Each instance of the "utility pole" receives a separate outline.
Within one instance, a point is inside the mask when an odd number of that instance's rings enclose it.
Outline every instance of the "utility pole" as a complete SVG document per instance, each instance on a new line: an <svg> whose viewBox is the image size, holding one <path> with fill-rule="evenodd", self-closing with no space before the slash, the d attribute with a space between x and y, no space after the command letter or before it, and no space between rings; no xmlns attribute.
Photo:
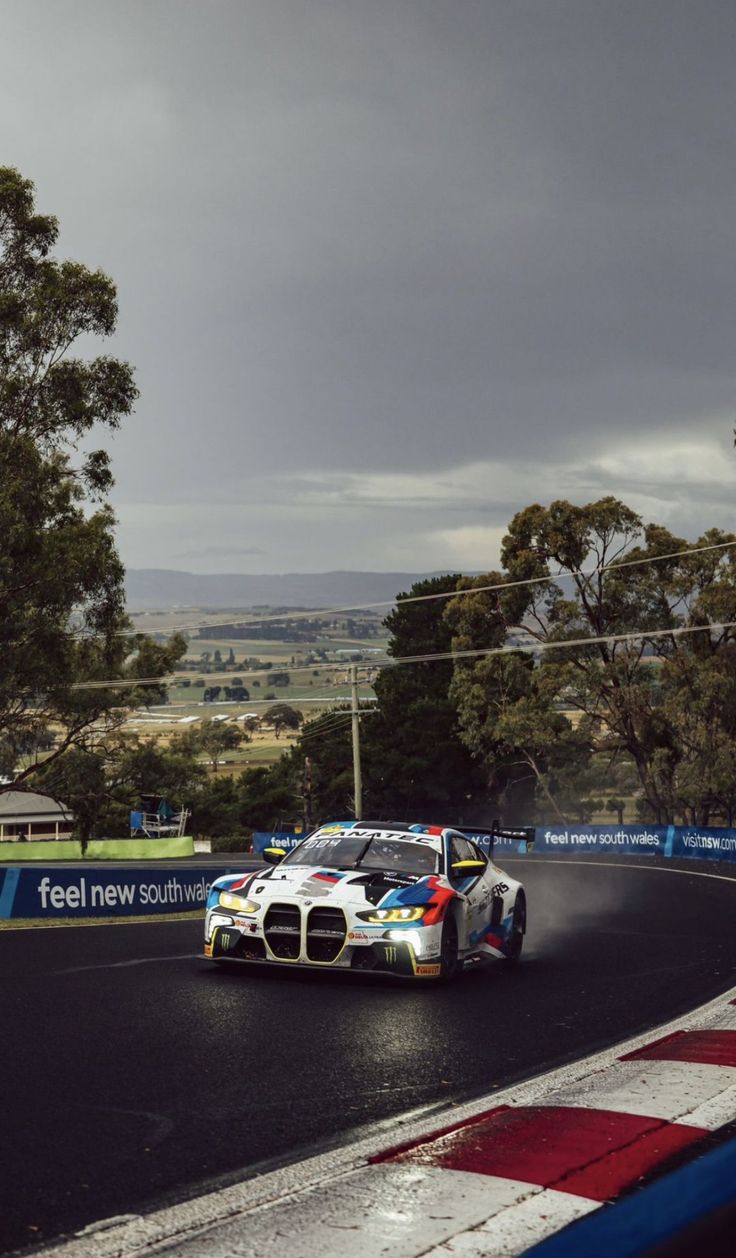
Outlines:
<svg viewBox="0 0 736 1258"><path fill-rule="evenodd" d="M362 815L362 785L360 753L358 690L357 667L354 663L351 668L352 722L352 740L353 756L355 819L360 819Z"/></svg>
<svg viewBox="0 0 736 1258"><path fill-rule="evenodd" d="M303 796L304 808L303 815L305 833L312 829L312 764L311 757L306 756L304 766Z"/></svg>

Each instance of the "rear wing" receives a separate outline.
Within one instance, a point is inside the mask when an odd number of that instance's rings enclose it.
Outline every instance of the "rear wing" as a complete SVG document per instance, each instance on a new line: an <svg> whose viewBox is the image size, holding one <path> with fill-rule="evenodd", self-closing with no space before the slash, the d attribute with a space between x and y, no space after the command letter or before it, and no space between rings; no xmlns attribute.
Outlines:
<svg viewBox="0 0 736 1258"><path fill-rule="evenodd" d="M536 832L535 827L529 827L513 828L501 827L498 821L494 820L491 827L490 834L490 845L492 854L497 837L498 838L513 841L525 842L527 851L532 850L535 840L535 836Z"/></svg>
<svg viewBox="0 0 736 1258"><path fill-rule="evenodd" d="M535 840L536 831L535 827L508 828L501 826L498 820L494 820L490 827L458 826L459 831L472 841L476 842L489 856L493 855L495 840L500 839L525 845L520 851L532 851Z"/></svg>

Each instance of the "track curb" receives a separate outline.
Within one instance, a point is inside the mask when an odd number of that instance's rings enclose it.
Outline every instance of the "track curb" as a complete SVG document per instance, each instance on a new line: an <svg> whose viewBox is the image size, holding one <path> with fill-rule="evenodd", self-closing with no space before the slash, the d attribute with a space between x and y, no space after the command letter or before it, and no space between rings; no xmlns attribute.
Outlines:
<svg viewBox="0 0 736 1258"><path fill-rule="evenodd" d="M154 1213L101 1221L72 1238L35 1252L59 1258L128 1258L156 1252L184 1258L204 1255L254 1255L264 1258L289 1250L294 1258L342 1254L347 1237L354 1258L374 1258L390 1252L393 1258L448 1258L452 1255L509 1258L636 1186L625 1166L634 1165L634 1178L655 1173L677 1149L698 1150L700 1139L736 1118L736 992L736 988L688 1013L596 1054L447 1110L418 1118L414 1112L338 1148ZM509 1142L509 1126L526 1125L525 1143ZM498 1156L499 1140L507 1154L506 1175ZM536 1161L536 1179L523 1159ZM570 1140L557 1139L565 1127Z"/></svg>

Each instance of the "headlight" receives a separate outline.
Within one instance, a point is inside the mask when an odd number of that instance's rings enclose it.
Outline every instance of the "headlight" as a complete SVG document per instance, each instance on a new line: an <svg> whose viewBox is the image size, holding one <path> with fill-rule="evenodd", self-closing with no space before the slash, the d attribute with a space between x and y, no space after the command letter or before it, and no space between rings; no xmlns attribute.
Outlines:
<svg viewBox="0 0 736 1258"><path fill-rule="evenodd" d="M424 916L427 906L411 906L409 907L399 907L388 909L375 909L370 911L357 913L357 917L365 921L376 924L386 924L418 921Z"/></svg>
<svg viewBox="0 0 736 1258"><path fill-rule="evenodd" d="M223 890L219 895L219 904L224 908L243 913L255 913L260 908L260 904Z"/></svg>

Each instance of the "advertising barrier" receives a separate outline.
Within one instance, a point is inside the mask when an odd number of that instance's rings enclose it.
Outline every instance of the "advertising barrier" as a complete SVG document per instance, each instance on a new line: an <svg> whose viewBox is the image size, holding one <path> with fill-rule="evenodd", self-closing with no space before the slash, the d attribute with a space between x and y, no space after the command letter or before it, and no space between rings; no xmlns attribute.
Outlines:
<svg viewBox="0 0 736 1258"><path fill-rule="evenodd" d="M119 917L184 912L204 907L210 885L216 877L232 871L229 866L217 865L170 871L117 868L108 871L78 866L72 869L28 863L28 848L35 845L25 843L11 846L22 848L22 866L17 856L15 865L0 864L0 919ZM496 836L493 851L500 861L504 854L550 855L591 853L736 862L736 829L726 829L667 826L603 826L538 827L533 845L522 839ZM260 856L266 846L278 846L290 851L305 835L300 832L257 832L254 836L254 854ZM464 831L488 852L491 843L489 831ZM160 854L162 841L143 840L146 856ZM124 854L139 859L126 843ZM62 843L47 844L57 853Z"/></svg>
<svg viewBox="0 0 736 1258"><path fill-rule="evenodd" d="M504 854L558 854L565 851L577 853L616 853L628 856L657 856L681 859L705 859L719 861L736 861L736 829L646 825L574 825L554 826L539 825L528 830L536 836L532 845L522 838L511 838L496 834L492 848L499 858ZM307 832L280 831L276 832L255 832L253 836L253 854L260 856L266 847L280 847L289 852L304 838ZM458 827L488 853L491 845L491 831Z"/></svg>
<svg viewBox="0 0 736 1258"><path fill-rule="evenodd" d="M214 879L231 870L221 865L185 870L177 869L175 875L166 870L145 871L122 869L108 871L77 868L69 870L56 867L0 868L0 918L65 918L114 917L183 912L204 908L210 885Z"/></svg>
<svg viewBox="0 0 736 1258"><path fill-rule="evenodd" d="M553 826L538 825L535 829L535 841L530 849L527 842L495 837L494 852L500 857L503 853L558 854L571 851L577 855L587 853L653 856L681 859L702 859L718 861L736 861L736 830L727 828L642 825L600 826L587 825ZM469 829L466 833L488 852L490 845L489 831L472 833Z"/></svg>
<svg viewBox="0 0 736 1258"><path fill-rule="evenodd" d="M289 851L305 838L308 831L299 831L259 832L255 831L253 835L253 854L261 855L264 849L268 847L279 847Z"/></svg>

